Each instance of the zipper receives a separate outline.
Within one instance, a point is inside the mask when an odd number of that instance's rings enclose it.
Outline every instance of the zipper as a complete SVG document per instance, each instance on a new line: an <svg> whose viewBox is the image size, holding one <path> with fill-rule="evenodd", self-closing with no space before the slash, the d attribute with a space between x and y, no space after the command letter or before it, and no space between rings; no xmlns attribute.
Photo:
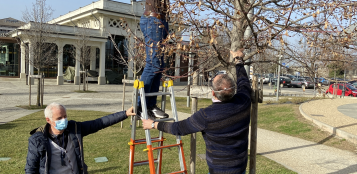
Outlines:
<svg viewBox="0 0 357 174"><path fill-rule="evenodd" d="M77 125L75 122L75 133L78 140L80 151L81 159L83 174L84 172L84 164L83 161L85 160L82 159L83 157L81 146L80 140L77 135Z"/></svg>
<svg viewBox="0 0 357 174"><path fill-rule="evenodd" d="M47 164L48 160L47 151L46 152L46 156L45 169L45 174L47 174Z"/></svg>

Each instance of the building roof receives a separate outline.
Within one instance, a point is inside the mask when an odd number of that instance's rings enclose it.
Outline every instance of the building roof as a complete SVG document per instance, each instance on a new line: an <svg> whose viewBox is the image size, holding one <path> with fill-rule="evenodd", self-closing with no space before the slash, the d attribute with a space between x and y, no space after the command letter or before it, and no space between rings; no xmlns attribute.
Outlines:
<svg viewBox="0 0 357 174"><path fill-rule="evenodd" d="M120 2L109 0L99 0L97 1L92 3L78 9L70 12L54 19L48 22L51 24L63 24L73 20L76 20L84 17L85 16L92 16L92 14L99 13L110 13L110 15L116 15L128 17L132 17L136 16L140 18L144 11L143 5L145 5L140 1L136 1L131 4Z"/></svg>
<svg viewBox="0 0 357 174"><path fill-rule="evenodd" d="M25 23L19 20L9 17L9 18L0 19L0 26L4 27L15 28L19 27L25 24Z"/></svg>

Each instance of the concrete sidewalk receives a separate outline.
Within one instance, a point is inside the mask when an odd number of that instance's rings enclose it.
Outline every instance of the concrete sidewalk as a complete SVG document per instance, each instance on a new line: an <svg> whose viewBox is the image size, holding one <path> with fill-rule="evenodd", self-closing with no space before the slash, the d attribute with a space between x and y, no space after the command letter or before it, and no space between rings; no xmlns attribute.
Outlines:
<svg viewBox="0 0 357 174"><path fill-rule="evenodd" d="M257 152L271 159L298 173L339 173L343 174L348 173L357 173L357 158L356 154L312 142L270 131L258 129ZM116 112L121 110L122 96L122 85L107 85L101 86L94 84L89 84L89 89L99 93L73 93L79 87L72 84L67 84L60 86L55 85L55 82L45 82L45 94L44 98L45 104L53 102L59 102L63 104L69 109L105 111L108 112ZM24 85L24 82L12 81L0 81L0 114L0 124L8 122L37 111L30 111L15 107L18 105L28 105L28 86ZM302 108L305 113L318 115L317 110L321 110L321 106L328 107L333 107L326 104L323 99L322 102L315 105L311 103L302 105ZM126 93L125 108L131 107L131 97L132 87L126 87ZM176 96L186 96L185 86L175 86ZM179 113L179 119L187 119L191 114ZM334 126L339 126L345 128L354 126L344 122ZM35 103L35 90L33 90L32 102ZM346 119L343 115L338 114L335 116L340 116ZM354 102L349 103L346 101L348 105ZM339 100L335 102L341 103Z"/></svg>

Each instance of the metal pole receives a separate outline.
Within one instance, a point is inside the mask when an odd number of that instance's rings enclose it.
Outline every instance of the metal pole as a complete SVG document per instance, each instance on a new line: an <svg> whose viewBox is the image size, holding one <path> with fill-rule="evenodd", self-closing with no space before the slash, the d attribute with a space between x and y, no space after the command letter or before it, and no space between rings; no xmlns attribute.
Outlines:
<svg viewBox="0 0 357 174"><path fill-rule="evenodd" d="M280 85L280 72L281 66L280 68L281 59L282 55L279 55L278 68L278 73L277 82L275 83L277 87L276 101L279 101L279 97Z"/></svg>
<svg viewBox="0 0 357 174"><path fill-rule="evenodd" d="M31 79L30 74L28 78L29 80L29 84L28 82L29 88L29 107L31 107Z"/></svg>

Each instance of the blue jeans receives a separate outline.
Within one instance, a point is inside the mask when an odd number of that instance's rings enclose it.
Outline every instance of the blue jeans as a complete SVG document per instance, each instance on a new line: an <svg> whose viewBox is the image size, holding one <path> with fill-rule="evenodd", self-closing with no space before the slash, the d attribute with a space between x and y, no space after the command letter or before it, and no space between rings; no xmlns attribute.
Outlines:
<svg viewBox="0 0 357 174"><path fill-rule="evenodd" d="M146 49L146 65L141 76L140 80L144 82L144 89L145 93L159 92L160 82L162 75L161 71L163 70L164 66L164 62L163 57L165 56L161 53L160 55L159 49L162 48L162 44L158 48L157 43L166 38L168 34L168 22L162 19L158 19L155 17L150 17L142 16L140 22L140 27L145 39ZM146 103L148 108L155 106L157 101L157 96L151 97L146 97ZM141 100L139 95L138 98L138 106L141 106ZM149 47L152 43L153 47ZM159 27L160 25L165 27Z"/></svg>

